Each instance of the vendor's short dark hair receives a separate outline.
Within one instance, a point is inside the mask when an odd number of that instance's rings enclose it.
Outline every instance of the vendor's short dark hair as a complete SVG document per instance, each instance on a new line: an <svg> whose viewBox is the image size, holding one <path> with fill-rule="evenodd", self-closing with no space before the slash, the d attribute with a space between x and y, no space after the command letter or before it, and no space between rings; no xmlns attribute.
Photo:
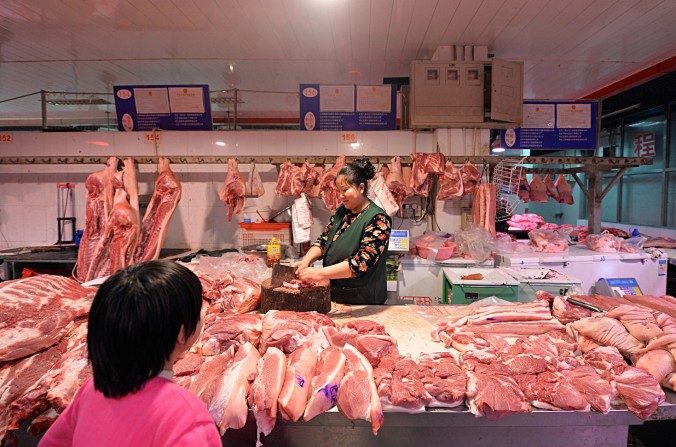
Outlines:
<svg viewBox="0 0 676 447"><path fill-rule="evenodd" d="M163 260L156 260L135 265L121 270L109 277L100 287L94 298L89 315L87 340L89 358L92 365L95 388L110 398L122 397L139 390L147 380L158 375L173 352L182 326L187 340L194 333L200 320L202 300L202 286L196 275L185 267L174 262Z"/></svg>
<svg viewBox="0 0 676 447"><path fill-rule="evenodd" d="M368 181L374 178L375 174L375 168L367 158L363 158L361 159L357 159L352 162L347 164L342 168L340 170L336 176L344 175L347 182L352 185L357 186L364 183L364 195L367 195Z"/></svg>

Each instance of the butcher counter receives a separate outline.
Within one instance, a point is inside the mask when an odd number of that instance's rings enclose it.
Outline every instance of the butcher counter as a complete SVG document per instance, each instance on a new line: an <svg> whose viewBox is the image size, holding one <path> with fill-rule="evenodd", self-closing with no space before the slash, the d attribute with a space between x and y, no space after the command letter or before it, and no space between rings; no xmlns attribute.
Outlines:
<svg viewBox="0 0 676 447"><path fill-rule="evenodd" d="M384 423L377 436L372 435L370 422L364 421L349 421L334 408L308 422L287 422L278 417L276 427L269 436L263 438L263 445L268 446L418 446L440 445L449 446L541 446L546 447L627 446L628 426L644 423L625 408L614 408L608 413L535 410L531 413L516 414L494 422L484 417L477 418L464 406L453 409L431 409L423 413L414 414L386 412ZM369 319L383 324L390 335L397 340L400 352L416 357L422 352L444 351L443 345L432 340L430 334L435 322L443 319L455 306L350 306L334 304L330 315L338 324L354 319ZM239 430L229 430L223 438L223 446L254 446L256 438L255 422L251 411L246 426ZM666 390L666 400L649 419L653 420L676 420L676 393ZM37 439L20 430L21 446L37 445Z"/></svg>
<svg viewBox="0 0 676 447"><path fill-rule="evenodd" d="M464 405L455 409L431 409L423 413L413 414L386 412L384 422L377 436L372 435L370 422L364 421L349 421L335 409L320 415L308 422L291 423L278 418L276 427L270 435L262 439L264 446L430 446L434 445L503 447L516 446L541 447L627 446L628 426L644 423L625 408L614 408L608 413L536 410L527 414L516 414L497 421L474 417ZM444 351L443 345L432 340L430 334L435 321L440 321L453 306L347 306L335 304L329 316L338 323L356 319L369 319L384 325L389 334L397 340L399 352L417 357L421 352ZM226 432L223 438L223 446L255 446L256 434L255 422L251 413L244 429ZM665 390L667 399L652 416L651 420L676 420L676 393Z"/></svg>

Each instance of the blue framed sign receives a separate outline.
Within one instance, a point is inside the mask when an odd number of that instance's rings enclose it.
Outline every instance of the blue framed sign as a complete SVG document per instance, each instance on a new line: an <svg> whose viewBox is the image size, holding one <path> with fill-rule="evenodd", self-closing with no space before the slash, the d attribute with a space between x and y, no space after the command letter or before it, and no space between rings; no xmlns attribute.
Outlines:
<svg viewBox="0 0 676 447"><path fill-rule="evenodd" d="M208 85L164 85L132 86L114 86L114 93L118 126L118 130L125 131L146 131L155 129L170 130L213 130Z"/></svg>
<svg viewBox="0 0 676 447"><path fill-rule="evenodd" d="M396 85L366 86L340 85L300 84L300 129L309 131L316 130L360 131L391 130L396 129Z"/></svg>
<svg viewBox="0 0 676 447"><path fill-rule="evenodd" d="M523 108L523 125L519 128L501 130L501 145L507 149L530 149L534 150L543 149L597 149L597 125L598 103L594 101L530 101L524 101Z"/></svg>

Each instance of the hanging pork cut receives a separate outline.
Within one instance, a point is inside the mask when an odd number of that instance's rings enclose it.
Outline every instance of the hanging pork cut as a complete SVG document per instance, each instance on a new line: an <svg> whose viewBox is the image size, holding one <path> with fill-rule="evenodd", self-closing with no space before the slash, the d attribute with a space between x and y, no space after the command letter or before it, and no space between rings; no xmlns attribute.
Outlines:
<svg viewBox="0 0 676 447"><path fill-rule="evenodd" d="M410 155L413 161L411 180L409 185L417 196L428 197L430 190L433 176L443 174L445 167L445 158L442 153L437 152L433 153L414 153Z"/></svg>
<svg viewBox="0 0 676 447"><path fill-rule="evenodd" d="M519 179L519 183L517 195L519 199L526 203L530 202L530 187L527 180L525 171L521 169L521 174Z"/></svg>
<svg viewBox="0 0 676 447"><path fill-rule="evenodd" d="M231 222L233 214L237 214L241 212L245 202L245 198L246 186L241 174L238 169L237 159L231 158L228 161L228 170L225 181L218 192L220 200L227 206L228 209L227 218Z"/></svg>
<svg viewBox="0 0 676 447"><path fill-rule="evenodd" d="M85 207L85 226L78 250L78 254L76 270L76 278L82 282L86 280L86 276L97 244L103 234L108 216L112 208L114 194L113 177L117 169L118 159L114 157L109 157L105 168L89 175L84 183L87 193Z"/></svg>
<svg viewBox="0 0 676 447"><path fill-rule="evenodd" d="M559 193L550 175L546 174L544 177L543 182L545 184L547 195L553 199L557 202L561 202Z"/></svg>
<svg viewBox="0 0 676 447"><path fill-rule="evenodd" d="M170 220L181 198L182 188L178 179L170 168L170 162L168 158L160 157L158 163L158 173L152 197L147 208L141 224L141 231L135 261L140 262L158 259L163 242L166 238Z"/></svg>
<svg viewBox="0 0 676 447"><path fill-rule="evenodd" d="M497 190L495 184L481 184L476 190L473 197L472 210L473 223L482 227L489 231L494 237L496 233L495 225L496 213L496 199Z"/></svg>
<svg viewBox="0 0 676 447"><path fill-rule="evenodd" d="M86 281L110 275L132 264L134 260L140 233L140 223L138 219L138 213L130 204L127 192L123 189L118 189L115 194L113 208L106 223L105 230L97 245L86 277Z"/></svg>
<svg viewBox="0 0 676 447"><path fill-rule="evenodd" d="M335 179L338 173L345 165L345 155L340 155L332 167L324 171L319 180L319 188L322 199L327 209L334 211L340 205L340 201L338 197L338 192L335 183Z"/></svg>
<svg viewBox="0 0 676 447"><path fill-rule="evenodd" d="M563 174L560 174L556 179L554 184L556 188L560 198L559 202L565 204L570 205L574 204L574 201L571 188L568 182Z"/></svg>
<svg viewBox="0 0 676 447"><path fill-rule="evenodd" d="M530 201L533 202L546 203L548 200L547 187L538 174L533 174L533 177L529 185L530 193Z"/></svg>
<svg viewBox="0 0 676 447"><path fill-rule="evenodd" d="M324 166L312 166L308 174L303 192L309 197L319 197L319 188L318 183L320 178L324 171Z"/></svg>
<svg viewBox="0 0 676 447"><path fill-rule="evenodd" d="M481 178L481 174L477 167L468 161L467 161L460 170L463 186L463 195L473 194L476 189L480 183Z"/></svg>
<svg viewBox="0 0 676 447"><path fill-rule="evenodd" d="M445 200L460 197L463 195L463 184L460 170L456 169L452 162L447 162L445 168L444 172L439 178L439 186L437 194L437 200Z"/></svg>
<svg viewBox="0 0 676 447"><path fill-rule="evenodd" d="M401 161L399 156L393 157L389 166L387 169L387 173L383 172L385 176L385 183L392 194L400 210L402 209L402 205L405 199L413 195L413 191L406 185L408 185L403 178L402 171Z"/></svg>
<svg viewBox="0 0 676 447"><path fill-rule="evenodd" d="M287 160L281 166L280 164L280 169L277 183L275 188L275 192L279 195L284 196L291 195L291 183L295 173L299 168Z"/></svg>

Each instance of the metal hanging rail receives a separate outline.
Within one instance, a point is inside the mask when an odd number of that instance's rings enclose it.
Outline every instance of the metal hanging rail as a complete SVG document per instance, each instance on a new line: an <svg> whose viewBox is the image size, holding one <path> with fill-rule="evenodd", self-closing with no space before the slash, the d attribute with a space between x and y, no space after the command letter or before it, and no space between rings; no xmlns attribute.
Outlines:
<svg viewBox="0 0 676 447"><path fill-rule="evenodd" d="M652 164L652 159L645 157L623 157L619 158L603 157L536 157L514 158L515 162L522 160L522 164L543 165L559 165L550 167L534 168L530 172L555 172L570 173L583 171L585 167L592 166L598 170L610 170ZM260 164L281 164L287 161L300 164L306 161L317 164L332 164L335 160L336 156L274 156L252 155L193 156L167 155L172 164L226 164L229 158L235 158L238 163L245 164L251 163ZM0 157L0 165L34 164L94 164L105 164L109 156L40 156L20 157ZM503 160L511 160L511 158L490 156L447 156L445 161L460 164L468 161L475 164L494 165ZM391 156L360 156L346 156L348 162L356 159L365 157L375 164L386 164L391 162ZM134 158L138 164L157 164L159 156L133 156L117 156L121 159L129 157ZM412 164L410 156L402 156L401 161L405 164ZM570 165L581 165L576 167Z"/></svg>
<svg viewBox="0 0 676 447"><path fill-rule="evenodd" d="M510 160L535 167L525 168L528 173L559 173L571 175L587 198L588 225L591 233L598 233L601 229L601 205L603 199L628 168L652 164L652 158L644 157L533 157L518 158L486 156L446 156L446 161L461 164L468 161L475 164L493 166L501 161ZM273 156L251 155L193 156L172 155L167 157L172 164L191 164L195 165L218 164L226 164L229 158L235 158L240 164L267 164L280 165L287 161L298 164L306 162L317 164L331 164L335 162L336 156ZM72 164L77 165L101 165L106 163L108 156L36 156L32 157L0 157L0 165ZM375 164L386 164L391 162L391 156L360 156L346 156L347 161L365 157ZM157 164L160 156L130 156L139 164ZM618 170L610 183L603 189L601 172ZM411 156L404 156L400 158L403 164L412 164ZM586 186L579 176L582 172L586 175ZM120 159L127 157L119 155Z"/></svg>

